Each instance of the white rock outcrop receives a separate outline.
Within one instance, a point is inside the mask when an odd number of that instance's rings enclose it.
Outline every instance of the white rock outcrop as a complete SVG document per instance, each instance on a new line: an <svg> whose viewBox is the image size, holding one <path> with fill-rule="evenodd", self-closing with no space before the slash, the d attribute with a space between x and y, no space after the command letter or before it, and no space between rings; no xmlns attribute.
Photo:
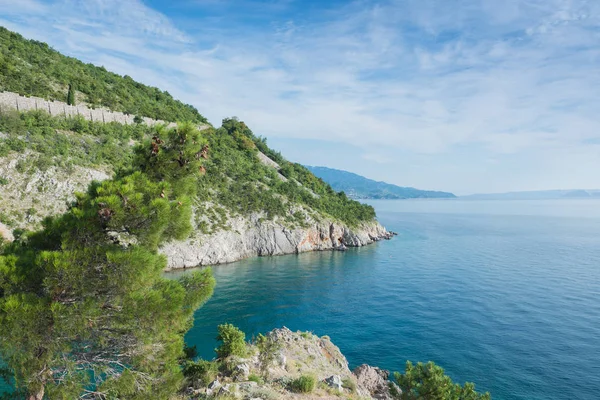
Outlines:
<svg viewBox="0 0 600 400"><path fill-rule="evenodd" d="M282 224L270 221L259 221L253 218L236 217L229 220L231 229L209 234L199 234L194 237L184 241L169 242L159 250L167 256L168 262L167 269L173 269L184 268L233 262L246 258L256 256L293 254L311 251L334 250L345 246L356 247L367 245L379 240L391 237L385 228L375 221L363 224L355 228L350 228L340 223L328 221L322 222L314 222L306 228L298 228L290 229Z"/></svg>

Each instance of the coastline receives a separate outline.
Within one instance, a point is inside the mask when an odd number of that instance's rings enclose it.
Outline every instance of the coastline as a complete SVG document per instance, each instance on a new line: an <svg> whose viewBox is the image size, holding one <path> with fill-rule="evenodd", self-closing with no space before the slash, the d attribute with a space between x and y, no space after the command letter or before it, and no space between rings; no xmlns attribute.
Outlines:
<svg viewBox="0 0 600 400"><path fill-rule="evenodd" d="M342 251L349 247L360 247L372 244L378 241L391 239L396 233L389 231L376 220L361 224L356 227L349 227L341 223L330 221L313 222L307 228L291 228L273 221L261 222L255 215L250 218L239 217L229 220L231 229L223 230L210 234L197 233L187 240L170 242L161 247L159 251L167 257L167 266L166 271L236 262L250 257L295 254L313 251L338 250Z"/></svg>

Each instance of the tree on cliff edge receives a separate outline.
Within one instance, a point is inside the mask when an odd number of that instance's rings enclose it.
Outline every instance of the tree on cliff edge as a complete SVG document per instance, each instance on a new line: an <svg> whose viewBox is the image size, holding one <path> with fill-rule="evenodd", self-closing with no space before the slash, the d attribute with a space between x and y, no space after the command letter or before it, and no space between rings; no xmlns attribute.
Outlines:
<svg viewBox="0 0 600 400"><path fill-rule="evenodd" d="M194 195L200 162L197 156L203 141L198 131L189 124L158 135L138 148L138 158L142 169L110 181L91 184L87 194L79 194L72 208L63 216L45 221L43 230L28 235L22 240L11 244L0 257L0 357L7 365L19 390L28 399L146 399L150 398L165 399L178 390L183 377L178 362L183 355L183 335L192 326L194 312L212 293L214 281L210 270L203 270L176 280L161 277L167 261L156 249L164 240L185 238L191 230L191 199Z"/></svg>
<svg viewBox="0 0 600 400"><path fill-rule="evenodd" d="M67 104L70 105L74 106L76 101L75 98L75 89L73 84L69 84L67 98Z"/></svg>
<svg viewBox="0 0 600 400"><path fill-rule="evenodd" d="M407 361L404 375L398 372L394 372L394 378L402 391L401 393L396 393L392 386L392 391L395 398L401 400L491 400L490 393L479 393L475 391L475 384L466 382L464 386L453 382L451 378L445 374L444 369L431 362L425 364L420 362L415 365Z"/></svg>

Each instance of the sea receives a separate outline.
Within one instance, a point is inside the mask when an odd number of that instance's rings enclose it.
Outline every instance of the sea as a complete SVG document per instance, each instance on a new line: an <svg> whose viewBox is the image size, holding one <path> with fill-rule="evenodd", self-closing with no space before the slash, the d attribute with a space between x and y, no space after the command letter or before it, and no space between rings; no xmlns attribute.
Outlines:
<svg viewBox="0 0 600 400"><path fill-rule="evenodd" d="M214 296L196 313L194 326L186 337L187 344L196 345L202 358L213 359L217 324L232 323L246 332L248 338L281 326L328 336L346 356L351 368L366 363L393 371L403 371L407 360L437 363L457 383L474 382L478 391L489 391L495 400L600 399L600 200L484 201L452 199L447 200L372 201L381 223L399 234L392 240L344 252L318 252L287 256L255 258L212 268L218 284Z"/></svg>
<svg viewBox="0 0 600 400"><path fill-rule="evenodd" d="M600 200L587 199L510 201L436 200L371 201L381 223L399 234L391 240L342 252L317 252L286 256L254 258L212 268L217 284L214 296L195 314L195 324L186 337L186 343L197 346L198 354L205 359L213 359L218 324L231 323L246 331L247 339L281 326L329 336L347 358L351 368L366 363L393 371L403 371L407 360L414 362L435 361L456 383L474 382L478 391L489 391L495 400L600 399ZM175 277L190 270L168 274Z"/></svg>

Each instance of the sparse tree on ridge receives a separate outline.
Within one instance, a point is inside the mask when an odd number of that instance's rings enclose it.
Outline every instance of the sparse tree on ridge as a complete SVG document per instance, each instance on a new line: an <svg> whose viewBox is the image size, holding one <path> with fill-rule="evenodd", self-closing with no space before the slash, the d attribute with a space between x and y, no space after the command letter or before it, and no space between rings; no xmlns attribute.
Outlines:
<svg viewBox="0 0 600 400"><path fill-rule="evenodd" d="M67 96L67 104L70 105L74 106L76 102L75 97L75 89L73 85L74 84L69 84Z"/></svg>

